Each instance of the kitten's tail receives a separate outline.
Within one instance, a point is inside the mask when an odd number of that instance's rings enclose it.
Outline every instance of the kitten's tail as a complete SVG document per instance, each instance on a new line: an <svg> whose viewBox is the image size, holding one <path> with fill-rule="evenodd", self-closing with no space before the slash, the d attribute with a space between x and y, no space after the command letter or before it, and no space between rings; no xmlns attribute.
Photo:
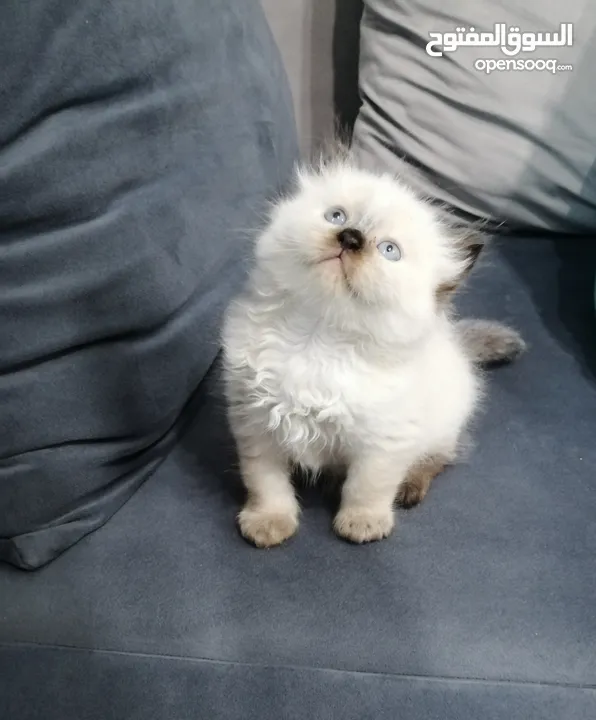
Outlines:
<svg viewBox="0 0 596 720"><path fill-rule="evenodd" d="M505 325L495 321L467 319L456 322L456 329L459 334L465 349L474 362L480 365L487 366L512 362L526 350L526 343L517 331Z"/></svg>

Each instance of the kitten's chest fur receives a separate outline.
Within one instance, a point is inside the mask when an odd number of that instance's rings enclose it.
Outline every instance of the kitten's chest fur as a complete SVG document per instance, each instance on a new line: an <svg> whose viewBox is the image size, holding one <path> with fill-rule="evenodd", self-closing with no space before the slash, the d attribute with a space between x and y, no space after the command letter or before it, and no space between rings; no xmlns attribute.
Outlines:
<svg viewBox="0 0 596 720"><path fill-rule="evenodd" d="M343 363L337 356L336 349L319 340L296 343L289 343L273 357L271 351L262 353L259 360L267 369L270 380L262 386L260 392L268 399L269 409L268 425L274 433L279 444L287 449L294 460L308 467L313 467L341 460L341 450L357 427L358 406L350 390L351 385Z"/></svg>
<svg viewBox="0 0 596 720"><path fill-rule="evenodd" d="M354 344L315 330L303 331L277 327L261 333L246 357L244 376L249 389L250 402L243 401L247 420L260 424L273 435L277 444L284 449L292 460L308 468L316 470L325 465L345 463L361 442L371 435L387 431L382 420L389 393L394 398L398 392L399 382L394 374L387 373L356 351Z"/></svg>

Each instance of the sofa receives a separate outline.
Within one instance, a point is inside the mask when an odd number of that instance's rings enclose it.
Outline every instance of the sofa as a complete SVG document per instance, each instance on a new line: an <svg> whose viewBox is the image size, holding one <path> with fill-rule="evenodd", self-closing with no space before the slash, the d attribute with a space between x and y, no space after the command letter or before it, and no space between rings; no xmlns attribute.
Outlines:
<svg viewBox="0 0 596 720"><path fill-rule="evenodd" d="M408 174L406 163L424 144L385 155L413 133L398 112L377 119L383 89L371 47L387 47L375 34L403 21L401 59L417 63L424 30L409 24L429 16L431 0L401 4L378 0L360 3L238 0L42 1L38 5L9 3L0 8L0 257L0 646L0 717L4 720L327 720L585 720L596 716L596 332L593 303L595 256L592 179L576 167L593 164L583 145L574 151L576 192L561 183L557 211L542 212L540 199L552 191L516 178L517 191L488 185L489 162L473 182L483 205L458 176L438 186L420 162L412 162L411 182L436 193L462 220L476 214L494 234L489 250L457 301L461 315L497 319L519 328L530 348L518 362L488 371L488 396L472 430L473 442L462 462L440 475L421 507L399 512L396 532L386 541L356 547L338 540L331 528L334 494L301 487L302 521L299 533L284 546L266 551L248 546L234 527L243 494L222 396L217 339L222 310L241 285L250 254L250 237L268 200L287 187L296 160L332 129L335 115L354 135L354 147L363 162ZM538 172L529 153L523 163L529 176ZM496 92L488 82L473 91ZM395 15L406 6L424 11Z"/></svg>

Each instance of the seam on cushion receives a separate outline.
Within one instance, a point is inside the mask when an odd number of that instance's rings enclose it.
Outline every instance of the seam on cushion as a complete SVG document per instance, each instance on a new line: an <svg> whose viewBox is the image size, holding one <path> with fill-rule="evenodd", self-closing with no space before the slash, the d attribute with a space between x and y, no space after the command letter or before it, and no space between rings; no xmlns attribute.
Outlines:
<svg viewBox="0 0 596 720"><path fill-rule="evenodd" d="M244 668L275 670L282 670L292 672L317 672L392 679L404 681L424 681L442 683L463 683L483 685L499 685L529 687L546 687L581 690L596 693L596 684L569 683L553 681L541 681L506 679L496 679L477 677L432 675L352 670L319 666L274 664L216 659L207 657L105 649L98 648L29 642L16 642L0 641L0 651L4 648L41 649L80 653L94 653L104 655L169 660Z"/></svg>

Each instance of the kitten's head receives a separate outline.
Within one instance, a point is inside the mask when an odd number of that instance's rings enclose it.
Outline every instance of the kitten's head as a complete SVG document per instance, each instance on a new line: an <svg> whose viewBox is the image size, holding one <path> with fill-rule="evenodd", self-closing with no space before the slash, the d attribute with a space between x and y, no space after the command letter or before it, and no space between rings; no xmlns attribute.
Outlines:
<svg viewBox="0 0 596 720"><path fill-rule="evenodd" d="M401 327L405 335L415 336L431 323L443 301L456 288L475 260L481 245L456 236L441 223L432 207L418 198L406 187L390 175L380 175L359 169L345 159L321 165L317 170L299 170L296 192L278 203L273 211L270 223L257 243L257 261L279 288L307 304L320 306L321 313L329 311L368 319L377 312Z"/></svg>

